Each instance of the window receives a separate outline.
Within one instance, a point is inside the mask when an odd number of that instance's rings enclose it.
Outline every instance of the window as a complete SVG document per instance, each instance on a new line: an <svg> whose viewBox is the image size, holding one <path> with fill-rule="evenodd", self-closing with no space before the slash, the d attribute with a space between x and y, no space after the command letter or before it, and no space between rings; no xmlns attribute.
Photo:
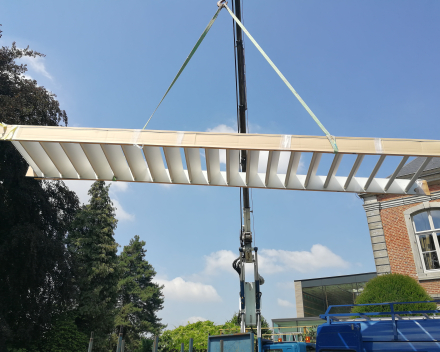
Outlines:
<svg viewBox="0 0 440 352"><path fill-rule="evenodd" d="M440 210L431 209L412 216L414 231L417 239L417 243L420 253L424 270L424 271L439 270L440 266L439 257L440 259L440 248L439 244L440 240Z"/></svg>

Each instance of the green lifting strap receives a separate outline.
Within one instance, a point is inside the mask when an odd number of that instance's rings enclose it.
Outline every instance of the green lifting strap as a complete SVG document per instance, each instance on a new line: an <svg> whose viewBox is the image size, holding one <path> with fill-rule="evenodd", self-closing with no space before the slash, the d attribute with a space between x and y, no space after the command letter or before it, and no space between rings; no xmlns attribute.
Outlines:
<svg viewBox="0 0 440 352"><path fill-rule="evenodd" d="M1 137L0 136L0 140L8 140L12 141L12 139L15 133L18 128L18 127L16 124L9 132L8 134ZM7 124L0 122L0 127L3 127L5 133L8 126Z"/></svg>
<svg viewBox="0 0 440 352"><path fill-rule="evenodd" d="M331 135L300 96L287 80L285 77L275 65L251 35L244 26L235 15L224 2L223 5L228 11L235 21L241 28L271 66L287 86L318 125L325 134L329 141L333 149L335 154L338 153L338 149L335 137Z"/></svg>
<svg viewBox="0 0 440 352"><path fill-rule="evenodd" d="M190 60L200 45L207 34L214 23L223 6L219 6L218 10L217 11L211 20L198 40L188 56L180 69L172 82L154 111L143 128L144 130L148 124L162 102L187 65Z"/></svg>

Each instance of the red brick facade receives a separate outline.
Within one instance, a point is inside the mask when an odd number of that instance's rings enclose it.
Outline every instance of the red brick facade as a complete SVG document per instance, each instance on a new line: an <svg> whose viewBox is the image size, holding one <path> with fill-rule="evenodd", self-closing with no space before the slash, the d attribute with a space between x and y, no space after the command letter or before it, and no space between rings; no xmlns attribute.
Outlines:
<svg viewBox="0 0 440 352"><path fill-rule="evenodd" d="M377 200L380 201L381 201L393 200L407 197L409 196L396 195L390 194L392 195L382 194L377 196ZM440 190L440 184L437 184L433 185L429 185L430 192L436 192Z"/></svg>
<svg viewBox="0 0 440 352"><path fill-rule="evenodd" d="M392 273L399 273L411 276L418 280L418 276L415 267L416 266L413 253L411 246L407 228L403 213L404 211L422 203L415 203L413 204L390 208L381 210L381 215L385 239L386 241L390 265ZM440 280L430 280L428 281L421 281L420 284L427 290L429 294L440 294ZM433 202L439 202L440 200L434 200Z"/></svg>
<svg viewBox="0 0 440 352"><path fill-rule="evenodd" d="M388 269L393 273L399 273L411 276L420 282L430 295L440 298L440 271L437 278L421 278L416 269L416 263L414 251L415 246L411 246L411 239L408 228L408 223L405 219L405 211L418 205L426 204L426 197L419 202L415 202L416 198L413 196L377 195L377 207L382 225L382 228L378 225L370 228L370 233L372 237L373 249L374 252L374 231L381 233L382 229L389 263ZM410 199L411 196L411 204L400 205L397 203L392 204L388 201L398 201L406 198ZM440 184L430 186L431 194L440 192ZM375 255L376 266L378 269L378 262L386 263L385 258L376 259ZM440 205L440 199L432 199L427 202ZM369 215L368 214L373 212L371 209L367 210L367 220ZM377 214L377 211L373 215Z"/></svg>

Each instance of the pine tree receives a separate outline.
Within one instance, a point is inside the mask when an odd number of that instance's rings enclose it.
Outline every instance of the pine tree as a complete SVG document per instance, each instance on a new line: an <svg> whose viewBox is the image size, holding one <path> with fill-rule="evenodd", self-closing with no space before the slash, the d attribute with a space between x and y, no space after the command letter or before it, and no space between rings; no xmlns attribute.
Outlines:
<svg viewBox="0 0 440 352"><path fill-rule="evenodd" d="M144 248L146 242L140 241L139 236L135 236L134 239L131 239L129 245L124 247L119 259L120 263L121 278L118 285L118 312L115 320L115 324L118 332L120 326L123 326L126 344L133 350L137 349L141 347L141 339L146 333L157 334L165 327L157 316L157 312L163 308L163 300L162 287L152 281L156 273L153 267L145 258L147 252Z"/></svg>
<svg viewBox="0 0 440 352"><path fill-rule="evenodd" d="M82 331L88 335L91 331L95 332L96 350L101 350L113 328L119 276L117 250L118 246L114 238L114 231L116 227L115 210L108 194L110 186L106 186L104 181L96 181L91 187L88 193L91 197L90 203L84 206L77 214L72 224L72 228L68 237L68 247L76 267L75 278L78 291L77 323Z"/></svg>

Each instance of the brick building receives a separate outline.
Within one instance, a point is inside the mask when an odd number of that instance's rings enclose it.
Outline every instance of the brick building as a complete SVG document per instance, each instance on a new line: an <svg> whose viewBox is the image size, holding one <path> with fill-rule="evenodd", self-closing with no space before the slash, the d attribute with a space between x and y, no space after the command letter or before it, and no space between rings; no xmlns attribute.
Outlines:
<svg viewBox="0 0 440 352"><path fill-rule="evenodd" d="M434 158L425 168L419 178L427 180L431 195L418 195L412 196L359 194L364 200L364 205L371 238L376 269L378 274L391 273L400 273L408 275L418 280L431 296L435 298L440 298L440 164L440 158ZM396 178L411 178L422 164L425 158L421 157L415 159L403 167Z"/></svg>

